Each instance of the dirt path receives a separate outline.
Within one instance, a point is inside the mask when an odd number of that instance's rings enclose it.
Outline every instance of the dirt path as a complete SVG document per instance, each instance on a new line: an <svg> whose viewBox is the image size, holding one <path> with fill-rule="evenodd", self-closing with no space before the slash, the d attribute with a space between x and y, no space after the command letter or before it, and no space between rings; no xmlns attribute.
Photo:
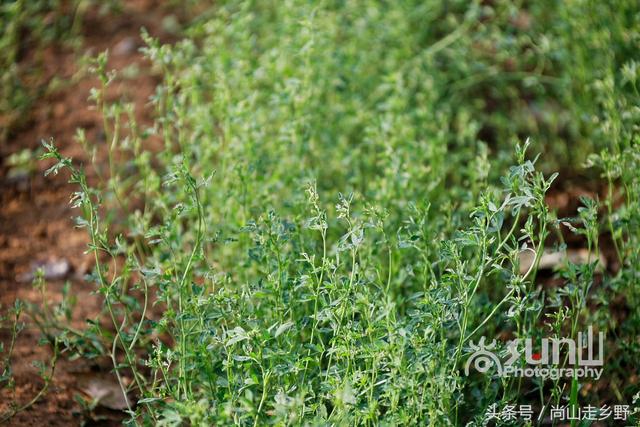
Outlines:
<svg viewBox="0 0 640 427"><path fill-rule="evenodd" d="M77 128L83 128L92 141L104 142L100 116L89 108L88 97L90 89L97 83L91 76L77 74L80 68L78 54L56 45L44 50L46 78L58 77L64 87L37 101L23 127L15 131L0 149L0 300L3 313L17 298L37 304L42 297L31 286L29 276L39 264L58 269L59 280L48 281L49 297L55 302L60 300L65 280L70 282L72 292L79 300L72 322L80 326L100 312L99 302L92 294L93 286L82 279L92 266L90 259L85 253L87 238L85 231L74 228L72 217L77 214L71 210L68 203L73 187L66 183L68 176L43 177L46 165L36 161L36 170L30 176L10 177L6 161L9 155L26 149L37 150L42 139L53 138L63 154L87 161L74 137ZM139 34L141 26L162 40L170 40L172 36L162 29L163 18L168 12L155 1L125 1L123 12L102 16L92 10L87 13L82 32L83 46L80 52L96 54L106 49L111 51L109 67L121 70L128 66L134 76L116 86L113 97L125 97L136 104L139 111L148 100L158 82L137 50L142 44ZM80 404L74 400L74 395L83 395L81 378L100 375L110 369L104 362L69 361L62 357L56 368L54 379L47 394L29 409L15 416L8 425L70 426L105 417L100 423L118 424L122 416L114 411L100 410L98 416L81 410ZM51 353L48 346L36 346L40 332L28 321L16 343L12 366L16 380L15 395L9 390L0 389L0 413L4 412L14 398L22 404L32 399L43 385L32 362L39 360L49 364ZM0 339L7 345L10 337L9 330L0 330ZM149 123L150 117L140 116L141 121Z"/></svg>

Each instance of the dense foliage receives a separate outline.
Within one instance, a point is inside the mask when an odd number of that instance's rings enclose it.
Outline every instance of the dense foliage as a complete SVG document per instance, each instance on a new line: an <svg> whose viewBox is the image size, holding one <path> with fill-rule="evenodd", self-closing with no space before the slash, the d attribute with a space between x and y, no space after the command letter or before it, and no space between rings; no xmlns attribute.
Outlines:
<svg viewBox="0 0 640 427"><path fill-rule="evenodd" d="M640 162L638 68L640 9L636 1L496 2L429 1L363 2L222 1L195 20L183 41L163 46L145 33L146 54L164 76L152 101L157 120L148 130L135 122L131 104L106 102L105 94L114 77L106 68L106 53L93 63L102 84L91 97L104 115L110 170L92 166L100 180L89 184L82 169L47 143L48 157L59 161L50 171L68 168L79 188L72 201L79 210L78 225L88 229L97 265L91 277L104 300L109 328L95 322L84 332L65 330L53 319L41 322L67 351L89 357L110 355L122 387L128 390L131 422L163 425L334 424L446 425L483 424L487 407L493 403L568 404L631 403L639 388L628 379L637 374L640 322L638 272L640 265ZM589 325L607 333L606 389L573 381L522 381L486 375L465 376L462 369L471 342L484 337L574 336ZM545 204L545 194L562 174L586 176L607 192L605 200L584 199L574 218L560 218ZM559 284L545 287L536 267L545 249L566 250L563 237L573 233L589 252L588 262L557 265ZM600 251L610 247L615 260L606 270L599 267ZM536 254L529 269L520 268L524 251ZM79 132L78 139L90 153L95 144Z"/></svg>

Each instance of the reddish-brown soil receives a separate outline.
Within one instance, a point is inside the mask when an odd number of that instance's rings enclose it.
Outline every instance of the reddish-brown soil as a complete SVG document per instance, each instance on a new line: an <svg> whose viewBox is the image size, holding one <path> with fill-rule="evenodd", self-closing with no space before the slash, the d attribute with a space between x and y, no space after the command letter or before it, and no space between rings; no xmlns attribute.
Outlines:
<svg viewBox="0 0 640 427"><path fill-rule="evenodd" d="M87 242L86 231L75 228L72 218L75 214L68 203L73 187L67 183L68 175L43 177L46 163L37 162L37 170L30 175L9 179L6 158L26 148L37 150L43 139L53 139L64 155L86 162L88 158L73 138L77 128L84 128L90 141L104 144L101 119L97 112L89 108L89 91L98 82L87 73L81 72L80 57L87 53L94 55L106 49L110 50L109 68L118 69L137 67L139 71L115 85L112 96L128 99L136 104L140 120L149 124L150 118L142 112L158 81L137 49L142 46L139 28L144 27L154 36L166 41L174 36L162 30L162 19L170 12L155 0L123 1L124 10L103 16L96 10L87 11L82 28L82 48L78 51L55 45L44 48L44 80L58 79L63 86L37 100L20 127L10 131L7 143L0 145L0 299L2 314L18 299L39 304L41 296L26 280L37 264L68 262L69 267L63 278L48 282L49 297L53 303L62 299L62 287L67 280L79 302L74 313L73 322L79 326L99 315L101 309L97 298L92 295L93 286L82 279L92 266L91 258L84 254ZM100 417L83 412L74 395L84 396L80 378L109 371L109 365L98 360L94 363L67 360L62 356L56 366L54 378L47 393L36 403L10 420L9 425L23 426L38 425L61 426L78 425L84 422L95 423L98 418L102 424L119 424L123 414L105 409L98 410ZM37 346L41 332L23 315L26 327L18 336L12 360L12 367L16 382L14 390L0 389L0 415L8 410L12 401L22 404L30 401L44 385L33 362L42 361L47 365L51 359L51 348L47 345ZM0 329L0 339L7 347L11 335L9 329ZM30 60L26 54L23 65L28 67Z"/></svg>

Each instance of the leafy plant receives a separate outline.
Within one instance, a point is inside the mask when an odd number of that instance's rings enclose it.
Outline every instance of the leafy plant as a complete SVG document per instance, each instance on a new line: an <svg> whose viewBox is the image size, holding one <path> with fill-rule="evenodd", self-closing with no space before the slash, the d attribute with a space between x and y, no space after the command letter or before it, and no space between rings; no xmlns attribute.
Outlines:
<svg viewBox="0 0 640 427"><path fill-rule="evenodd" d="M96 265L90 277L105 304L102 317L110 326L94 321L86 331L68 331L51 315L40 323L72 353L89 357L108 356L126 398L130 423L213 425L487 424L490 406L525 403L537 406L610 402L613 396L575 380L528 380L462 373L473 342L484 336L539 339L547 333L573 338L589 324L608 334L606 372L616 400L629 402L638 389L628 378L638 354L638 174L638 73L632 45L636 42L637 6L627 1L614 8L594 1L513 5L509 2L240 2L217 3L191 25L185 40L165 46L144 32L146 55L164 78L151 99L156 121L147 129L137 122L133 105L107 101L106 93L118 76L107 68L106 52L92 63L100 83L90 98L104 118L105 147L99 147L80 130L77 138L90 156L99 149L108 150L108 165L92 164L97 180L88 180L83 168L45 141L45 159L53 162L48 174L66 170L77 189L71 203L80 212L75 224L87 230ZM558 178L555 169L590 177L602 172L605 200L585 197L573 218L557 218L544 199ZM566 262L547 278L538 266L548 246L565 253L569 236L589 253L586 263ZM616 259L606 270L598 265L609 241ZM535 151L548 150L541 158L527 156L528 143L516 143L531 134ZM611 313L612 296L629 313L623 319ZM585 173L579 168L584 160L595 169ZM523 254L534 260L522 269Z"/></svg>

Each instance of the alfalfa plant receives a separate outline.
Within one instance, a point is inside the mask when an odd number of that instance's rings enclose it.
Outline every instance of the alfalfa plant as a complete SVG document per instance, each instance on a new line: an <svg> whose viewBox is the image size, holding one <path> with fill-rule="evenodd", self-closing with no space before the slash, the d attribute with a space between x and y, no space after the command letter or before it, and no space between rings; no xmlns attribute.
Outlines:
<svg viewBox="0 0 640 427"><path fill-rule="evenodd" d="M36 320L34 313L38 313L40 308L29 307L25 311L25 303L17 299L12 307L8 312L8 316L0 318L0 326L4 326L4 322L9 320L10 340L6 350L0 342L0 352L2 356L2 371L0 375L0 386L12 390L12 398L6 411L0 414L0 422L7 422L17 414L30 408L47 393L52 382L62 345L58 335L62 329L66 329L67 325L57 331L55 336L49 335L49 341L40 344L50 344L52 354L48 362L36 361L32 363L37 369L37 375L43 384L32 397L23 402L15 395L15 380L12 370L12 362L16 341L25 324L23 318L25 312ZM43 297L42 307L46 310L50 307L46 300L46 291L43 271L38 271L34 280L34 286L40 289Z"/></svg>
<svg viewBox="0 0 640 427"><path fill-rule="evenodd" d="M213 12L192 27L189 39L166 46L145 34L145 53L164 77L151 100L156 115L154 125L143 131L128 108L103 102L111 79L104 56L95 65L103 84L93 95L105 119L109 165L93 188L81 169L48 145L48 156L58 162L53 171L67 167L79 189L73 200L80 212L78 224L87 228L96 265L91 278L101 295L110 328L92 325L92 337L98 336L129 399L131 423L263 425L268 424L416 424L455 425L485 421L488 405L526 401L542 407L550 401L580 403L580 386L461 374L471 344L482 337L539 338L549 325L555 333L570 335L606 310L590 311L595 293L614 289L634 301L636 183L632 107L620 118L607 106L605 120L584 121L598 106L574 103L568 70L575 62L582 66L578 81L597 82L581 56L564 44L574 27L604 70L616 64L573 4L531 5L538 27L529 28L510 4L409 5L402 3L325 3L255 4L230 1L217 4ZM554 179L535 169L546 165L528 158L523 147L517 147L514 167L511 142L529 130L550 143L564 133L586 145L600 145L613 128L623 154L606 167L612 185L629 186L628 201L618 212L613 195L603 206L611 206L604 220L614 235L624 266L615 277L597 276L590 265L563 269L561 295L543 288L537 265L559 224L543 199ZM597 252L604 230L590 201L573 224L589 248ZM557 28L544 18L559 10L572 24ZM634 322L628 320L621 329L627 346L633 347ZM87 352L86 340L69 340L69 351ZM604 106L621 98L621 93L601 91ZM598 29L617 19L616 11L604 11ZM617 320L598 319L601 330L616 330ZM533 261L525 270L520 267L522 253L532 254ZM627 41L623 25L610 36ZM78 135L90 154L96 143ZM604 88L617 88L613 77L602 82ZM623 159L629 167L617 173L615 164ZM485 40L496 40L499 51L490 50ZM593 278L603 279L603 291L592 285ZM542 104L549 115L533 114ZM565 38L545 37L545 29ZM503 63L496 58L501 55L517 63ZM604 123L597 133L592 123Z"/></svg>
<svg viewBox="0 0 640 427"><path fill-rule="evenodd" d="M518 253L523 250L533 250L539 259L548 221L543 195L552 182L534 171L533 162L525 159L523 150L518 151L519 164L504 177L504 190L482 193L477 207L470 212L472 225L441 244L422 283L406 301L397 300L392 290L395 253L404 252L406 257L420 256L422 241L418 235L404 244L385 235L385 212L376 207L356 208L353 195L339 197L335 213L344 223L331 226L314 185L307 186L306 215L291 222L270 211L242 229L252 243L239 267L255 269L256 283L235 282L232 276L216 277L205 246L205 230L202 219L197 220L192 249L167 261L168 270L140 263L133 245L128 251L121 236L113 240L101 219L99 195L87 185L83 173L49 143L47 156L59 161L51 170L70 169L72 181L80 186L73 203L83 214L77 223L88 228L97 267L93 275L115 332L104 331L103 336L112 338L109 353L124 393L139 396L139 405L130 404L132 420L145 419L187 418L196 423L229 422L261 424L275 416L288 422L353 422L357 417L369 423L381 418L394 422L446 419L458 423L460 400L466 389L483 383L468 383L458 374L465 346L479 331L508 319L496 318L503 303L521 306L509 315L524 332L537 319L528 313L537 297L528 284L536 263L523 275L518 270ZM205 182L194 179L183 164L165 178L165 185L179 185L190 197L190 203L175 205L164 224L146 233L150 245L177 255L181 213L193 210L197 219L204 216L199 193ZM493 276L508 284L493 306L480 302L477 295ZM152 323L145 314L149 304L162 304L166 309ZM136 288L143 291L144 305L140 307L130 292ZM519 218L525 208L531 215L521 231ZM121 381L124 371L135 378L129 385ZM110 272L104 262L101 252L113 259ZM341 229L337 239L327 232L333 227ZM148 356L143 365L135 355L140 352ZM169 336L171 340L148 340L153 336ZM142 281L130 288L128 281ZM505 400L514 398L505 390Z"/></svg>

